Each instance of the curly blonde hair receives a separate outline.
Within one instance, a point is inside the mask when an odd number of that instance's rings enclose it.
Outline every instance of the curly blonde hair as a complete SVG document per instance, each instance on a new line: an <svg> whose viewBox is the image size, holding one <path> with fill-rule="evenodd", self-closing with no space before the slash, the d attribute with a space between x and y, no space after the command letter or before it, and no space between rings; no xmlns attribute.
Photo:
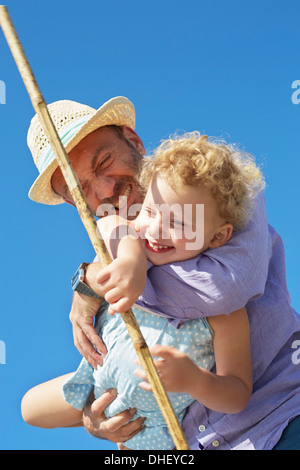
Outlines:
<svg viewBox="0 0 300 470"><path fill-rule="evenodd" d="M143 159L139 182L143 190L146 191L152 179L155 175L166 180L169 185L176 191L178 187L186 185L204 187L208 189L218 205L219 215L234 226L234 230L242 229L248 222L256 195L264 188L264 179L252 156L240 150L235 145L227 145L222 141L209 141L207 136L196 131L179 136L173 136L161 143L151 156Z"/></svg>

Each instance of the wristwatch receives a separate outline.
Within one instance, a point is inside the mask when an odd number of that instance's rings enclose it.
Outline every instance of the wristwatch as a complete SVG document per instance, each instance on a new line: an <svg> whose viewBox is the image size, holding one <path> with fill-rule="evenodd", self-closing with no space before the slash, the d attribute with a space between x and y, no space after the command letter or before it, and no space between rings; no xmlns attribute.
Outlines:
<svg viewBox="0 0 300 470"><path fill-rule="evenodd" d="M72 287L73 291L75 291L83 294L97 299L101 299L101 297L96 294L88 285L84 283L85 273L86 267L89 265L86 263L82 263L77 270L73 276L71 282Z"/></svg>

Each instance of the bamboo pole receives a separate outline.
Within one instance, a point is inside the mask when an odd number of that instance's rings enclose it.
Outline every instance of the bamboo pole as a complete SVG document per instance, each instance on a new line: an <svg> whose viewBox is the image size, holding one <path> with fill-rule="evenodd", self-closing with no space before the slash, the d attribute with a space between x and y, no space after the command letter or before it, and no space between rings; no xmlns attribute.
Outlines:
<svg viewBox="0 0 300 470"><path fill-rule="evenodd" d="M88 234L97 256L102 267L107 266L111 261L104 242L98 237L96 229L96 221L87 203L77 176L73 169L69 159L58 135L49 113L48 109L25 54L22 46L5 5L0 5L0 24L3 31L32 103L47 136L76 206L79 214ZM166 422L177 450L187 450L188 446L174 411L155 367L147 345L143 337L132 310L130 309L122 315L124 321L140 361L146 373L159 406Z"/></svg>

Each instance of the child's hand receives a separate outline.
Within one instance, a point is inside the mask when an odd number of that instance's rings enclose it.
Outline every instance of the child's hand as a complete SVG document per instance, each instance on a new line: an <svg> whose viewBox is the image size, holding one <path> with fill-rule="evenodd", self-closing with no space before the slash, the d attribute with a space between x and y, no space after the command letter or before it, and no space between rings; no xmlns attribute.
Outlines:
<svg viewBox="0 0 300 470"><path fill-rule="evenodd" d="M129 256L121 256L112 261L112 263L101 271L97 277L97 281L103 291L105 300L110 304L109 307L108 312L112 315L117 312L122 313L130 309L131 307L143 291L145 286L147 273L147 263L146 258L137 260Z"/></svg>
<svg viewBox="0 0 300 470"><path fill-rule="evenodd" d="M162 382L167 392L183 392L187 393L191 390L195 379L195 375L200 373L200 370L196 364L184 353L175 348L170 346L155 345L148 349L153 356L157 356L161 358L161 360L154 360L154 364L158 371ZM152 391L152 388L147 379L146 374L143 369L136 369L134 373L145 381L138 384L142 389L148 391ZM141 365L137 359L136 363Z"/></svg>

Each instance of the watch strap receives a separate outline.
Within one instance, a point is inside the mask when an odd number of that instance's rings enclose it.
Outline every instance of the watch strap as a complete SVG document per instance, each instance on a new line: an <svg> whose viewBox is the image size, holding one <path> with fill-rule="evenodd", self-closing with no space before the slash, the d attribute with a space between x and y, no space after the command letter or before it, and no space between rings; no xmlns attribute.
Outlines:
<svg viewBox="0 0 300 470"><path fill-rule="evenodd" d="M91 297L99 299L102 298L96 294L88 285L81 281L79 281L75 290L78 292L88 296Z"/></svg>

